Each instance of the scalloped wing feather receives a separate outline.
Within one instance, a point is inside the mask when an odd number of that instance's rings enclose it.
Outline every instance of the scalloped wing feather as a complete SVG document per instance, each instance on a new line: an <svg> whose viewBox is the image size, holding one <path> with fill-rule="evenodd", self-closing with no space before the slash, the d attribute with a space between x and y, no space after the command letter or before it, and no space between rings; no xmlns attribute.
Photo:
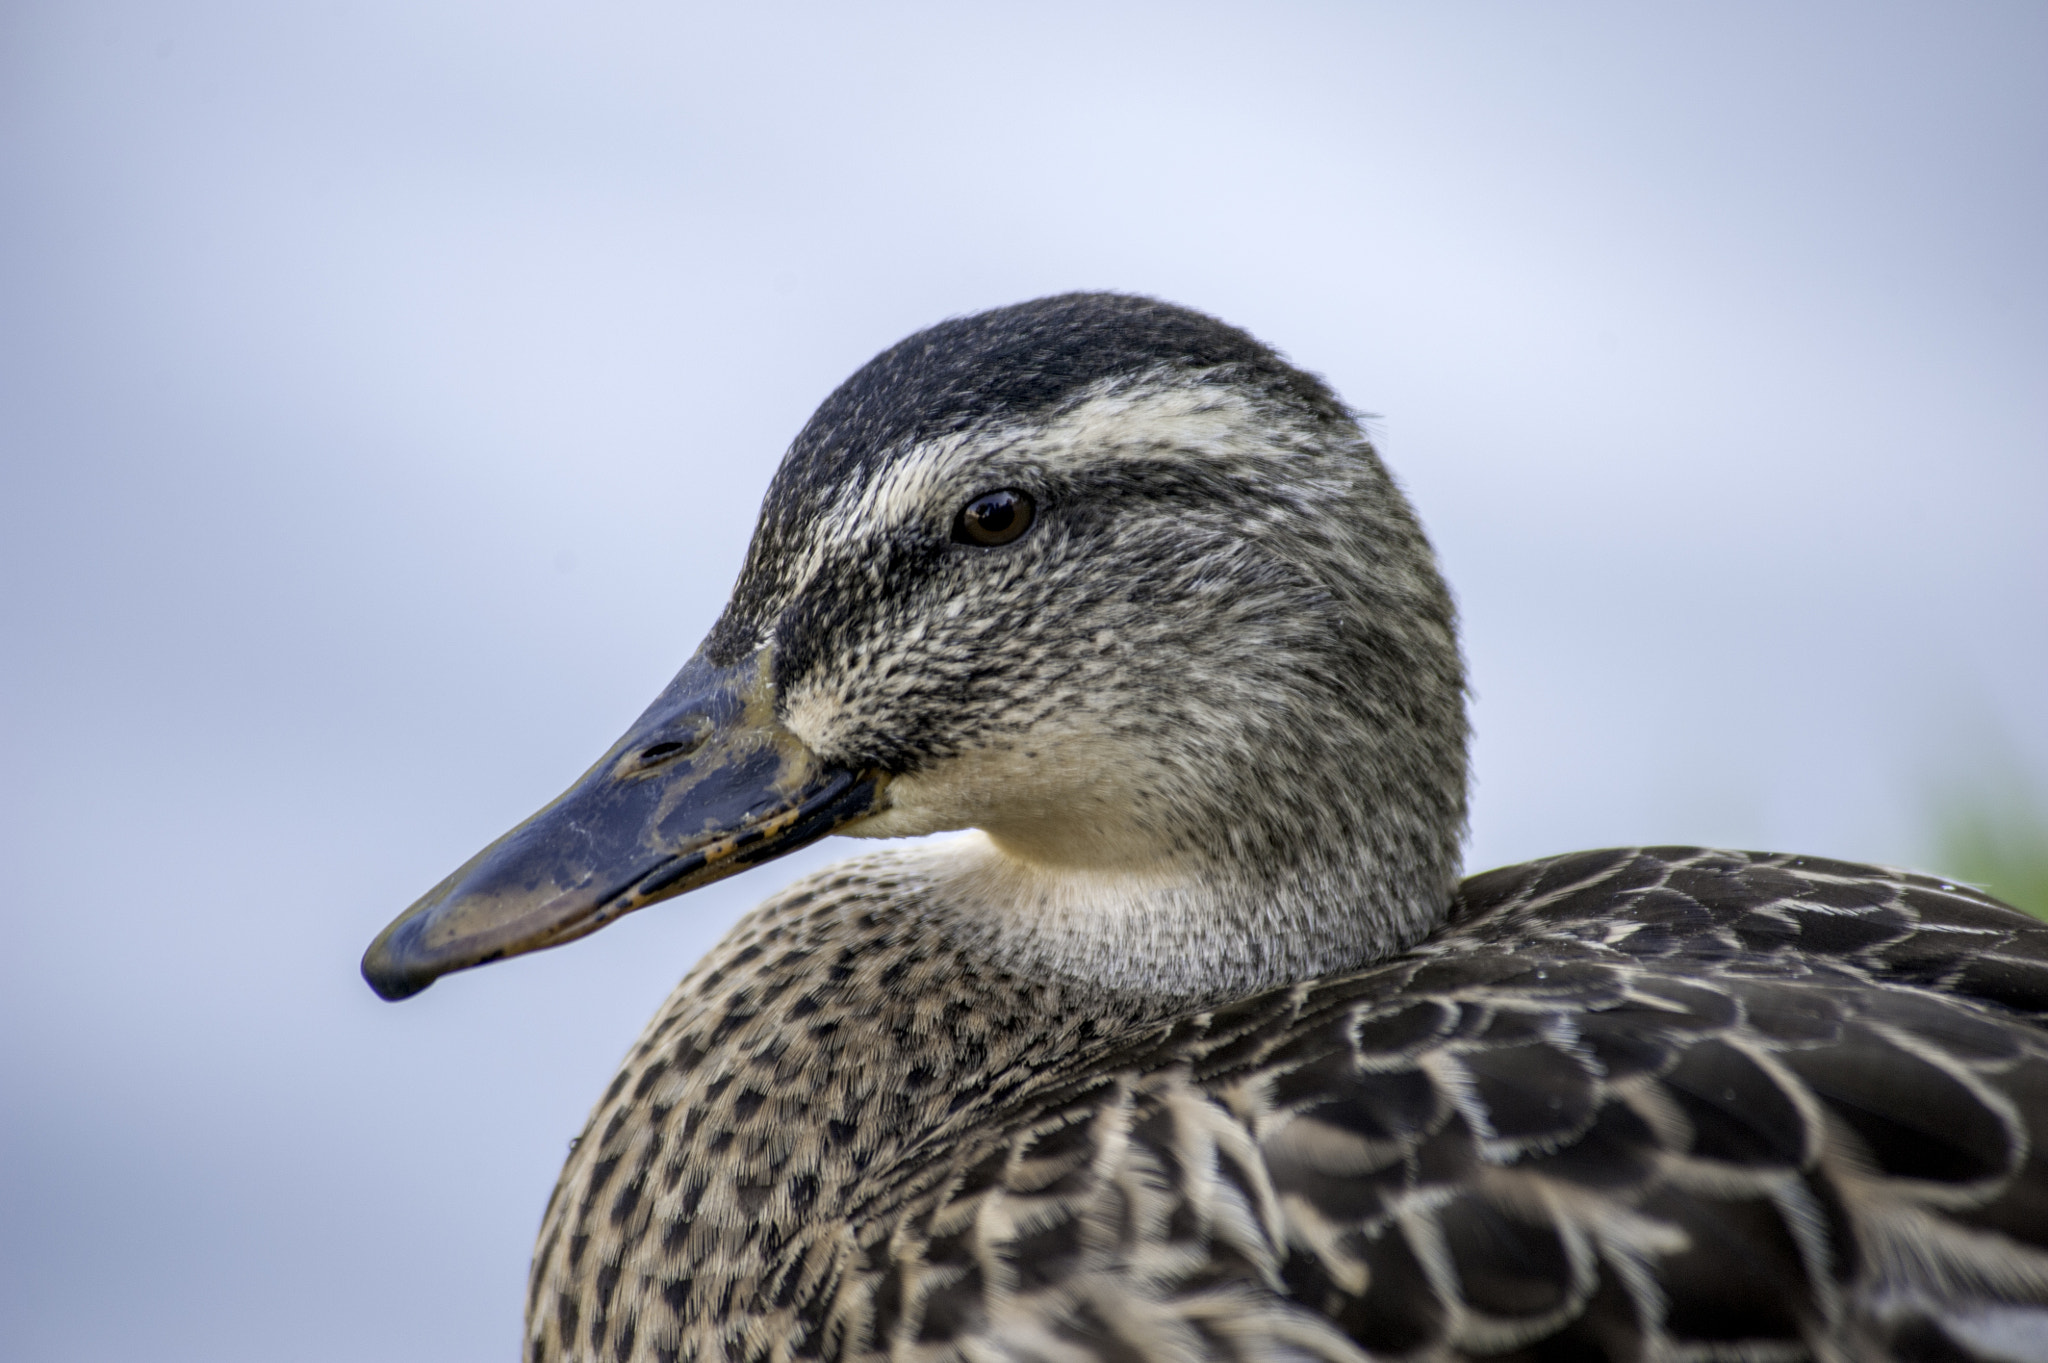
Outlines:
<svg viewBox="0 0 2048 1363"><path fill-rule="evenodd" d="M1018 1359L1505 1358L2048 1358L2048 1034L2048 931L1961 887L1806 859L1674 852L1604 854L1521 867L1467 884L1457 926L1406 958L1349 978L1305 985L1188 1023L1081 1104L1051 1112L1006 1137L1003 1178L960 1201L947 1194L897 1241L900 1267L925 1269L887 1334L894 1355ZM915 1227L966 1215L970 1237L919 1239ZM935 1274L921 1251L938 1242L967 1257Z"/></svg>

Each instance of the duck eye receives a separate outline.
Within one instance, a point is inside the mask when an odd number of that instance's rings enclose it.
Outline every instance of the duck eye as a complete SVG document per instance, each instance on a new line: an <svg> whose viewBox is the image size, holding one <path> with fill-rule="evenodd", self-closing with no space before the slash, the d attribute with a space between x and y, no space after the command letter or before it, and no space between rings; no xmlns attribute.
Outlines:
<svg viewBox="0 0 2048 1363"><path fill-rule="evenodd" d="M1029 529L1035 517L1035 506L1030 494L1017 490L1001 490L981 495L966 505L957 516L951 536L957 542L986 546L998 546L1014 541Z"/></svg>

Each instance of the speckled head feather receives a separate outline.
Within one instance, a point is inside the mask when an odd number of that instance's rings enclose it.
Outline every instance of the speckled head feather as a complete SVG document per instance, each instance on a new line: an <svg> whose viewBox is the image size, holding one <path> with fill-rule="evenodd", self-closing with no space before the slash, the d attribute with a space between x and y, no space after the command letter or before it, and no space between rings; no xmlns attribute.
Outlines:
<svg viewBox="0 0 2048 1363"><path fill-rule="evenodd" d="M889 348L830 396L797 439L773 481L741 580L707 647L720 664L769 648L780 719L826 761L891 772L890 806L850 832L884 836L977 826L1002 854L971 856L974 884L1002 886L1001 902L954 903L1005 961L1182 999L1221 995L1364 962L1416 939L1439 918L1455 880L1465 807L1463 683L1451 602L1417 522L1352 416L1323 385L1241 331L1189 310L1141 298L1083 293L950 321ZM1015 543L993 548L957 542L951 531L963 505L992 490L1021 490L1036 504L1036 524Z"/></svg>
<svg viewBox="0 0 2048 1363"><path fill-rule="evenodd" d="M752 548L731 603L707 642L715 659L730 663L752 648L787 587L785 573L811 522L852 488L868 484L882 466L926 441L1039 421L1092 387L1164 370L1192 381L1230 385L1337 429L1349 425L1352 416L1319 379L1291 366L1248 333L1190 309L1132 295L1075 292L941 322L892 346L861 367L824 401L799 433L770 485Z"/></svg>

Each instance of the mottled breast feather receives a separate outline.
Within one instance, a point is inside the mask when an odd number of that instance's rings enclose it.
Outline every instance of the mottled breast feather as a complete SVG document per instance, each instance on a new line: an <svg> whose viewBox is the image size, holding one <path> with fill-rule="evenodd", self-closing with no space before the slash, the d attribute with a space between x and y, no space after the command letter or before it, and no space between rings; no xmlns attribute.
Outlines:
<svg viewBox="0 0 2048 1363"><path fill-rule="evenodd" d="M1466 880L1448 925L1416 949L1356 974L1307 982L1189 1017L1102 1009L1047 983L992 975L914 913L918 890L888 853L833 870L764 905L682 984L598 1106L549 1208L533 1271L529 1360L810 1359L1260 1360L2023 1359L2048 1353L2048 927L1967 889L1918 876L1800 857L1657 848L1577 853Z"/></svg>

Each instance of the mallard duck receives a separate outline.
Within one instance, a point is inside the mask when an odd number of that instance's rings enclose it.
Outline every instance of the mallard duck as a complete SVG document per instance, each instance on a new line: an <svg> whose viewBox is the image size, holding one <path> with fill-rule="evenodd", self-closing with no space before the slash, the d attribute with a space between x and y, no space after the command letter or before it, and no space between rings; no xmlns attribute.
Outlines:
<svg viewBox="0 0 2048 1363"><path fill-rule="evenodd" d="M362 969L380 995L402 999L446 973L551 945L833 833L878 839L966 831L846 860L768 898L683 978L605 1088L548 1204L531 1269L525 1356L543 1360L1869 1359L2048 1359L2048 927L1956 883L1810 857L1659 847L1576 853L1460 879L1468 738L1453 606L1420 525L1352 414L1322 382L1231 325L1147 298L1076 293L944 322L881 353L823 402L779 465L730 603L673 683L572 788L443 881L376 938Z"/></svg>

